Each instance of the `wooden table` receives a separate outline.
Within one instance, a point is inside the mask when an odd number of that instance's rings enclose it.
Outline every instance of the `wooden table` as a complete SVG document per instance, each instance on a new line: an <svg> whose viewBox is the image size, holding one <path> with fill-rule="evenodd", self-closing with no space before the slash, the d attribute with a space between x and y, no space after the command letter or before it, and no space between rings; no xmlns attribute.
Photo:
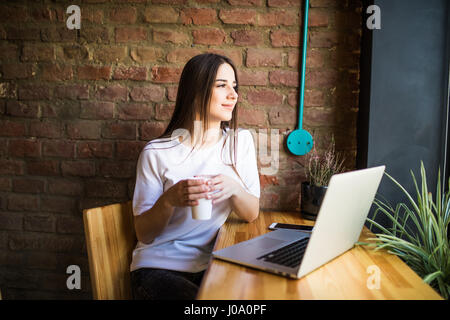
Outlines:
<svg viewBox="0 0 450 320"><path fill-rule="evenodd" d="M228 262L212 258L200 288L197 299L221 300L234 299L276 300L307 299L443 299L399 258L384 251L375 252L372 248L357 245L352 249L304 277L298 280L290 279ZM245 222L232 213L220 230L213 250L218 250L263 234L269 232L268 226L273 222L314 225L312 221L302 219L298 212L261 212L257 220L251 223ZM364 228L359 241L363 241L373 235L368 229ZM378 290L376 281L372 281L378 270L380 275Z"/></svg>

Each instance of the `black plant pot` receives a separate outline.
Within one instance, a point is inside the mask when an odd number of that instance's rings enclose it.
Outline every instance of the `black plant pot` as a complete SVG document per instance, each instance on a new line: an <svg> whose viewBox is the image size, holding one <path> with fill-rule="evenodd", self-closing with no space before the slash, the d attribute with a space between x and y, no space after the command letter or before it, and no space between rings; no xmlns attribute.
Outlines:
<svg viewBox="0 0 450 320"><path fill-rule="evenodd" d="M328 188L327 186L318 186L312 185L308 182L303 182L301 186L301 213L304 218L310 220L316 220L318 214L323 200L326 192Z"/></svg>

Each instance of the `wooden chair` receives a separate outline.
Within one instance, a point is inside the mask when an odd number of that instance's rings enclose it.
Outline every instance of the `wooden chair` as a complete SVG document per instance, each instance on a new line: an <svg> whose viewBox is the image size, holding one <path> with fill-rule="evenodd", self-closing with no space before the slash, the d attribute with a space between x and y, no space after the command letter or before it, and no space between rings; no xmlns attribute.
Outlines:
<svg viewBox="0 0 450 320"><path fill-rule="evenodd" d="M83 216L90 271L90 275L94 299L99 300L110 300L131 299L130 274L130 267L132 252L137 242L134 227L131 201L124 203L114 204L102 207L83 210Z"/></svg>

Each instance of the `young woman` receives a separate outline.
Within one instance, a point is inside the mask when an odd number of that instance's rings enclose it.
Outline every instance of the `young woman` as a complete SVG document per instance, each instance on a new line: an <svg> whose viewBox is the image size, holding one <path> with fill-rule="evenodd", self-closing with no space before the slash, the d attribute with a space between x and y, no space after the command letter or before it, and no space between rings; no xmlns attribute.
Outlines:
<svg viewBox="0 0 450 320"><path fill-rule="evenodd" d="M245 221L251 222L258 217L260 189L255 150L251 133L237 128L237 113L238 83L236 69L230 58L215 54L201 54L188 61L181 74L174 113L166 130L161 136L147 144L139 156L133 203L135 226L138 243L133 253L131 268L132 291L135 299L195 299L204 271L207 267L216 235L232 210ZM210 220L193 220L191 214L191 207L196 206L201 198L213 199L212 214ZM204 174L213 175L213 179L207 182L190 177Z"/></svg>

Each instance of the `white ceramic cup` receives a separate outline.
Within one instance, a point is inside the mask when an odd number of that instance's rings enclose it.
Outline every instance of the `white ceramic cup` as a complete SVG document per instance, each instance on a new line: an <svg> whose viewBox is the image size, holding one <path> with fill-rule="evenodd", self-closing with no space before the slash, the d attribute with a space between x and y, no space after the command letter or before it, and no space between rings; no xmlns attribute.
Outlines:
<svg viewBox="0 0 450 320"><path fill-rule="evenodd" d="M208 220L211 218L212 210L212 199L211 199L202 198L197 200L198 204L197 206L192 206L191 208L192 214L192 218L198 220ZM213 175L199 175L189 178L190 179L199 179L197 180L204 179L206 183L206 181L211 179L215 176Z"/></svg>

